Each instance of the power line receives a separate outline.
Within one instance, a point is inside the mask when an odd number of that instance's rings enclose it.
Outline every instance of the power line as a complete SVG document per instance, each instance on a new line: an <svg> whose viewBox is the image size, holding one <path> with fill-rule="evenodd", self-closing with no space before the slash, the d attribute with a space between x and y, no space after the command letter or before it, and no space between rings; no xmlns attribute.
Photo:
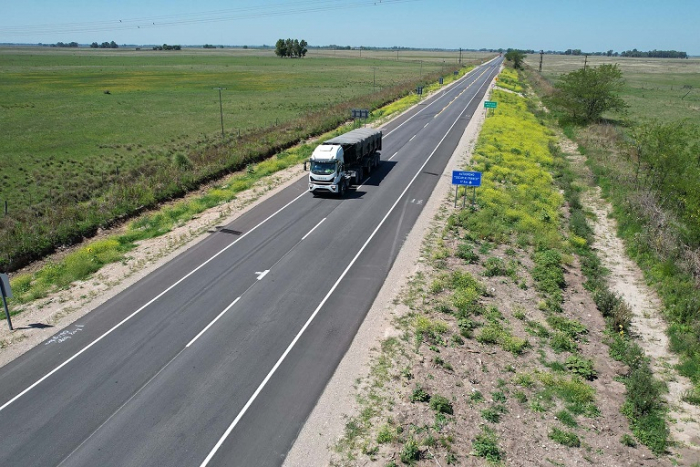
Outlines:
<svg viewBox="0 0 700 467"><path fill-rule="evenodd" d="M287 3L277 3L196 13L170 15L127 19L118 19L76 23L29 25L0 28L0 35L39 35L110 31L131 30L193 24L223 22L307 13L312 13L360 8L371 6L388 6L397 4L418 2L424 0L358 0L350 2L335 0L307 0Z"/></svg>

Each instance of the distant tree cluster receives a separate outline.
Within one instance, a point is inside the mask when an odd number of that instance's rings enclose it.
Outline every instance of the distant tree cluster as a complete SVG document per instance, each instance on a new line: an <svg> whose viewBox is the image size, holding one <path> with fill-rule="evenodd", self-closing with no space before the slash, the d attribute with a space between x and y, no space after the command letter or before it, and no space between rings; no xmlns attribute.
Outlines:
<svg viewBox="0 0 700 467"><path fill-rule="evenodd" d="M178 51L182 50L180 45L172 45L164 44L161 46L153 46L153 50L163 51L163 50L167 51L171 51L173 50Z"/></svg>
<svg viewBox="0 0 700 467"><path fill-rule="evenodd" d="M217 46L209 44L205 44L203 47L203 48L208 49L214 49L219 48L223 49L224 47L223 45Z"/></svg>
<svg viewBox="0 0 700 467"><path fill-rule="evenodd" d="M304 40L299 41L298 39L279 39L276 44L275 54L280 57L301 58L305 56L308 51L307 47L308 43Z"/></svg>
<svg viewBox="0 0 700 467"><path fill-rule="evenodd" d="M119 47L114 41L110 41L112 42L104 42L100 44L96 43L98 42L94 42L89 46L92 48L111 48L115 49Z"/></svg>
<svg viewBox="0 0 700 467"><path fill-rule="evenodd" d="M687 52L681 52L673 50L663 51L665 50L640 51L634 49L630 51L625 51L620 54L623 57L648 58L678 58L687 59L688 57Z"/></svg>
<svg viewBox="0 0 700 467"><path fill-rule="evenodd" d="M72 42L68 43L59 42L50 46L53 47L67 47L76 48L80 45L76 42Z"/></svg>

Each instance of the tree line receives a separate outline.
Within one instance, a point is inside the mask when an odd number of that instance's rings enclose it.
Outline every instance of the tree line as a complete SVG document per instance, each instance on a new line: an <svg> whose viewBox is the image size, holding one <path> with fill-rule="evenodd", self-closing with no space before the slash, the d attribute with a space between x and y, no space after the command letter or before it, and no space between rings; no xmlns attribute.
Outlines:
<svg viewBox="0 0 700 467"><path fill-rule="evenodd" d="M52 44L51 47L68 47L75 48L79 47L79 44L76 42L65 43L63 42L57 42L56 44Z"/></svg>
<svg viewBox="0 0 700 467"><path fill-rule="evenodd" d="M153 46L152 50L163 51L161 50L169 51L174 50L178 51L182 49L180 45L172 45L164 44L157 46Z"/></svg>
<svg viewBox="0 0 700 467"><path fill-rule="evenodd" d="M279 39L276 44L275 53L278 57L303 58L309 50L307 48L308 44L305 40L292 39Z"/></svg>
<svg viewBox="0 0 700 467"><path fill-rule="evenodd" d="M104 42L100 44L96 43L98 42L94 42L89 46L92 48L110 48L115 49L119 47L114 41L110 41L112 42Z"/></svg>
<svg viewBox="0 0 700 467"><path fill-rule="evenodd" d="M620 55L623 57L650 58L678 58L687 59L688 57L686 52L671 50L661 50L643 51L639 51L636 49L632 49L634 50L622 52Z"/></svg>

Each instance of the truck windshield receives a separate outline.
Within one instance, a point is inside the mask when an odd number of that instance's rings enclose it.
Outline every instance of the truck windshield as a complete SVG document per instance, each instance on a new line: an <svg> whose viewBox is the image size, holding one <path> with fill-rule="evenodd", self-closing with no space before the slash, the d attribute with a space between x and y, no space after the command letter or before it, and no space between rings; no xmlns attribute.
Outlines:
<svg viewBox="0 0 700 467"><path fill-rule="evenodd" d="M334 173L336 169L336 161L323 162L315 161L311 161L311 171L316 174L323 175L328 175Z"/></svg>

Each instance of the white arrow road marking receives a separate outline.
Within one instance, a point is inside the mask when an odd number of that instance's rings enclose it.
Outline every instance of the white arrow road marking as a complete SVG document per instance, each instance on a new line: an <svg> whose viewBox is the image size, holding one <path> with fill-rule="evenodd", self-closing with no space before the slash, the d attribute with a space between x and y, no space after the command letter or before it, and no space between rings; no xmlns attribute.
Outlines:
<svg viewBox="0 0 700 467"><path fill-rule="evenodd" d="M257 272L254 274L258 275L257 280L262 280L270 271L271 270L266 270L262 272Z"/></svg>

